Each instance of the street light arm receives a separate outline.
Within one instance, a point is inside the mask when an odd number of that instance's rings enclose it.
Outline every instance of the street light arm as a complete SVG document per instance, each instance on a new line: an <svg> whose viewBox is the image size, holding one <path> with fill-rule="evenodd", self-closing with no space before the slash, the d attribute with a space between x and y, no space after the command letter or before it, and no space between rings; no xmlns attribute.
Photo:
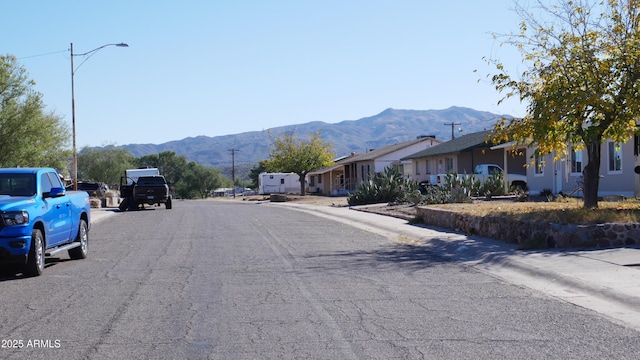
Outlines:
<svg viewBox="0 0 640 360"><path fill-rule="evenodd" d="M106 44L94 49L84 53L78 54L74 54L73 51L73 44L71 44L71 58L75 57L76 56L85 56L90 55L85 59L74 69L72 67L72 72L75 73L79 68L85 62L98 51L106 47L111 46L124 47L128 47L129 45L125 43L112 43L110 44Z"/></svg>
<svg viewBox="0 0 640 360"><path fill-rule="evenodd" d="M97 51L105 47L110 46L124 47L128 47L128 44L124 43L113 43L109 44L106 44L94 49L84 53L78 54L73 54L72 52L72 56L84 56Z"/></svg>

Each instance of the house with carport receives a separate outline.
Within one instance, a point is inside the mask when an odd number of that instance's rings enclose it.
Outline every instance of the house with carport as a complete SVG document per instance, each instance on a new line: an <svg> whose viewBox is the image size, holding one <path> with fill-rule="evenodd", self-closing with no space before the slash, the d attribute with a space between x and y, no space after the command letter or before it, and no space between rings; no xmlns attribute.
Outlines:
<svg viewBox="0 0 640 360"><path fill-rule="evenodd" d="M352 154L347 157L337 160L333 166L311 172L307 176L308 192L329 195L336 195L354 192L359 184L368 181L373 175L381 172L388 167L395 167L403 174L405 166L412 166L411 161L401 161L402 158L412 154L442 143L443 142L431 136L418 136L416 139L372 149L363 154Z"/></svg>
<svg viewBox="0 0 640 360"><path fill-rule="evenodd" d="M451 173L466 174L472 174L477 164L496 164L500 166L508 173L526 175L526 165L525 148L519 148L515 151L509 150L509 154L505 157L505 149L499 148L491 148L495 145L489 141L490 130L462 135L451 140L404 157L400 161L410 162L412 166L405 166L405 178L420 182L429 181L431 175Z"/></svg>
<svg viewBox="0 0 640 360"><path fill-rule="evenodd" d="M487 140L491 132L490 130L465 135L444 143L403 158L402 161L412 161L412 167L405 167L405 177L419 182L429 180L430 175L448 173L471 174L476 165L486 163L499 165L508 173L525 175L527 179L527 187L530 195L537 195L543 192L550 192L554 194L570 194L577 197L583 196L580 189L583 179L582 172L588 161L586 150L578 150L569 145L569 156L554 162L555 153L542 155L537 154L535 146L514 145L513 143L493 144ZM625 143L615 143L610 140L603 142L601 150L600 178L598 196L603 197L629 197L640 196L640 175L635 173L635 168L640 165L640 136L634 135Z"/></svg>

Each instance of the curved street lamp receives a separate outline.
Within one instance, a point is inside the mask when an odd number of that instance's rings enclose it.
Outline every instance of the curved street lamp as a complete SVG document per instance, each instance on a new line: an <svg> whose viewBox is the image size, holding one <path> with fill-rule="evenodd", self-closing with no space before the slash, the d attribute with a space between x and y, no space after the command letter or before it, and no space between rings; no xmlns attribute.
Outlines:
<svg viewBox="0 0 640 360"><path fill-rule="evenodd" d="M74 80L75 71L85 62L98 51L106 47L111 46L124 47L128 47L128 44L124 43L118 43L106 44L87 52L79 54L74 54L73 47L73 43L70 44L71 74L72 110L72 124L73 152L73 166L72 164L73 172L73 190L77 190L77 157L76 134L75 107ZM87 57L76 69L74 66L74 56L87 56Z"/></svg>

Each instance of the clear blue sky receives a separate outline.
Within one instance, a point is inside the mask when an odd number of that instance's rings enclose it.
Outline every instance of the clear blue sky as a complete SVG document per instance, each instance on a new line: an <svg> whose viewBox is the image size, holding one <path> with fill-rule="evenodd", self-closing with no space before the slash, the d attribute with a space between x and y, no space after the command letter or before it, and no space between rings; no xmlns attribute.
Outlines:
<svg viewBox="0 0 640 360"><path fill-rule="evenodd" d="M519 54L510 47L501 47L491 34L517 31L519 19L512 10L513 0L461 1L409 0L330 0L324 1L268 0L188 0L34 1L2 1L1 7L5 32L0 53L15 55L36 83L35 89L43 94L46 106L71 124L71 86L70 43L74 43L74 54L84 53L105 44L126 42L129 48L109 46L97 52L75 71L76 124L78 146L123 145L133 143L161 143L200 135L219 136L315 121L333 123L375 115L387 108L427 110L460 106L516 116L524 115L525 106L514 100L497 106L501 96L484 76L495 71L483 61L483 57L499 58L515 73L522 71ZM77 56L73 59L77 67L85 59Z"/></svg>

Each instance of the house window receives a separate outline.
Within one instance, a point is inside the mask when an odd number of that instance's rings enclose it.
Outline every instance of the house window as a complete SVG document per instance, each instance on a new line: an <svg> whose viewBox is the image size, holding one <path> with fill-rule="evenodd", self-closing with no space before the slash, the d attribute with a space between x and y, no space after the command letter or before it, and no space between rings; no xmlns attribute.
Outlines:
<svg viewBox="0 0 640 360"><path fill-rule="evenodd" d="M315 178L316 176L314 175L312 176L310 176L309 183L309 185L313 187L314 185L315 187Z"/></svg>
<svg viewBox="0 0 640 360"><path fill-rule="evenodd" d="M321 184L322 182L322 175L319 175L318 178L317 182L319 183L317 184Z"/></svg>
<svg viewBox="0 0 640 360"><path fill-rule="evenodd" d="M620 143L608 142L608 154L609 172L622 172L622 144Z"/></svg>
<svg viewBox="0 0 640 360"><path fill-rule="evenodd" d="M429 160L426 160L425 163L425 172L426 174L430 174L431 173L430 170L430 165Z"/></svg>
<svg viewBox="0 0 640 360"><path fill-rule="evenodd" d="M453 172L454 170L453 162L453 158L448 157L446 158L445 159L445 171L446 173Z"/></svg>
<svg viewBox="0 0 640 360"><path fill-rule="evenodd" d="M545 164L544 157L540 155L538 151L536 151L534 155L535 168L535 172L533 172L537 175L541 175L544 174L544 168Z"/></svg>
<svg viewBox="0 0 640 360"><path fill-rule="evenodd" d="M420 175L419 164L419 162L416 162L415 164L416 168L415 171L415 175Z"/></svg>
<svg viewBox="0 0 640 360"><path fill-rule="evenodd" d="M361 165L362 179L365 182L369 181L370 179L371 174L370 169L370 165L366 165L366 167L365 169L365 165Z"/></svg>
<svg viewBox="0 0 640 360"><path fill-rule="evenodd" d="M583 162L582 151L576 151L574 148L571 154L571 172L574 173L582 173L583 167Z"/></svg>

